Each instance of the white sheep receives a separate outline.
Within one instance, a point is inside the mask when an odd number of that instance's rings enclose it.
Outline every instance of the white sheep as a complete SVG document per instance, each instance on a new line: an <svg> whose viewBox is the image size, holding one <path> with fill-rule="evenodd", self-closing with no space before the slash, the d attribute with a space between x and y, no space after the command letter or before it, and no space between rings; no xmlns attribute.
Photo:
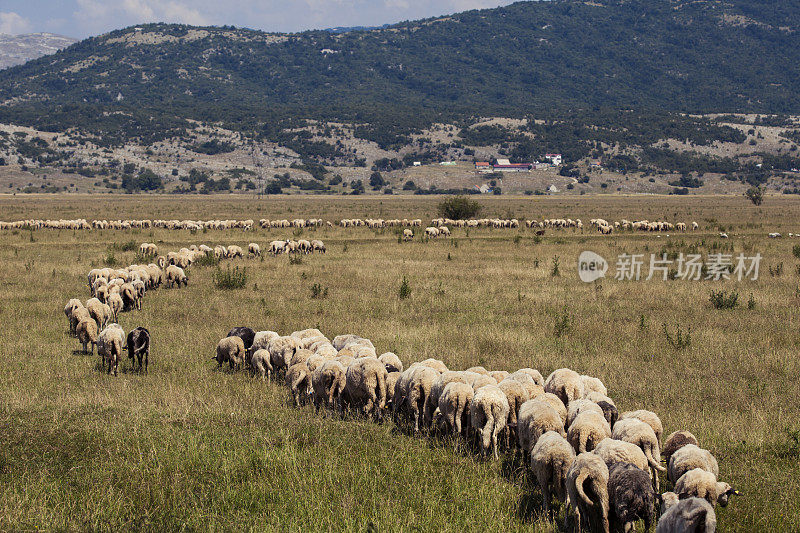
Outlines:
<svg viewBox="0 0 800 533"><path fill-rule="evenodd" d="M566 424L568 411L565 405L558 396L554 394L545 392L534 397L547 403L556 410L560 417L562 422L562 424L566 429Z"/></svg>
<svg viewBox="0 0 800 533"><path fill-rule="evenodd" d="M551 494L554 493L559 501L566 501L566 483L569 470L576 457L574 450L561 434L553 431L548 431L540 437L530 453L530 462L531 468L538 481L542 494L545 513L550 515Z"/></svg>
<svg viewBox="0 0 800 533"><path fill-rule="evenodd" d="M312 377L311 372L304 362L289 366L286 372L286 383L289 388L292 395L295 407L299 407L300 405L304 405L306 400L311 397L313 391L312 386Z"/></svg>
<svg viewBox="0 0 800 533"><path fill-rule="evenodd" d="M330 409L338 408L341 409L340 400L346 386L346 370L338 361L329 360L324 362L312 372L312 385L314 392L314 404L317 412L323 403Z"/></svg>
<svg viewBox="0 0 800 533"><path fill-rule="evenodd" d="M563 368L552 372L545 382L544 386L545 392L552 393L559 397L566 406L572 401L583 397L583 381L578 373L568 368Z"/></svg>
<svg viewBox="0 0 800 533"><path fill-rule="evenodd" d="M463 432L470 420L469 413L470 406L474 396L474 391L469 385L459 382L450 382L445 386L443 391L438 400L438 410L441 416L446 422L452 432L457 444L458 438Z"/></svg>
<svg viewBox="0 0 800 533"><path fill-rule="evenodd" d="M577 415L573 422L569 427L567 434L567 439L575 449L577 453L592 451L596 445L604 439L611 437L611 429L608 423L602 414L594 411L584 411Z"/></svg>
<svg viewBox="0 0 800 533"><path fill-rule="evenodd" d="M77 321L73 322L73 315L76 309L83 308L84 306L82 302L78 299L74 298L68 301L64 309L64 313L70 323L70 333L73 334L75 333L75 328L77 325Z"/></svg>
<svg viewBox="0 0 800 533"><path fill-rule="evenodd" d="M567 474L567 489L568 499L572 513L576 522L574 531L581 531L584 526L590 531L600 529L606 533L610 532L608 516L609 511L608 484L609 473L608 468L603 460L593 453L580 453L574 460Z"/></svg>
<svg viewBox="0 0 800 533"><path fill-rule="evenodd" d="M714 456L707 450L701 448L694 444L688 444L678 449L672 454L668 464L668 478L672 483L676 483L681 476L688 471L697 468L705 470L717 476L719 475L719 470L718 463Z"/></svg>
<svg viewBox="0 0 800 533"><path fill-rule="evenodd" d="M641 448L647 458L650 467L654 470L652 475L656 490L658 487L658 475L656 471L667 471L660 463L660 450L658 441L652 428L647 424L635 418L628 418L630 419L620 420L614 425L612 432L612 438L634 444Z"/></svg>
<svg viewBox="0 0 800 533"><path fill-rule="evenodd" d="M267 349L259 348L252 352L249 365L252 373L256 373L260 374L263 382L265 375L270 383L271 381L272 367L270 354Z"/></svg>
<svg viewBox="0 0 800 533"><path fill-rule="evenodd" d="M588 411L593 411L598 413L602 416L604 416L603 410L598 404L586 399L580 399L571 401L567 409L567 416L566 427L569 428L575 419L580 413Z"/></svg>
<svg viewBox="0 0 800 533"><path fill-rule="evenodd" d="M467 385L472 388L471 384L469 383L465 372L455 371L447 371L439 375L435 378L425 399L423 414L423 423L428 427L432 422L434 413L438 406L439 400L446 386L452 382L459 382Z"/></svg>
<svg viewBox="0 0 800 533"><path fill-rule="evenodd" d="M172 288L176 283L179 289L182 283L184 286L188 286L188 278L185 273L183 269L175 265L169 265L166 270L166 279L165 284L168 288Z"/></svg>
<svg viewBox="0 0 800 533"><path fill-rule="evenodd" d="M271 340L280 336L277 332L267 330L265 331L260 331L256 332L253 339L253 343L250 348L253 352L257 350L262 349L268 350L269 346L269 343Z"/></svg>
<svg viewBox="0 0 800 533"><path fill-rule="evenodd" d="M740 492L733 488L727 483L717 481L717 477L712 473L700 468L696 468L688 471L681 476L675 484L674 491L678 495L680 499L684 499L688 497L697 497L705 499L710 505L714 506L718 503L723 506L727 506L730 495L738 495Z"/></svg>
<svg viewBox="0 0 800 533"><path fill-rule="evenodd" d="M256 243L249 243L248 246L248 256L259 257L261 256L261 250L260 246Z"/></svg>
<svg viewBox="0 0 800 533"><path fill-rule="evenodd" d="M391 373L394 372L403 372L403 364L397 355L391 352L387 352L380 355L378 359L386 366L387 372Z"/></svg>
<svg viewBox="0 0 800 533"><path fill-rule="evenodd" d="M300 342L296 337L288 336L274 337L268 341L268 350L270 353L272 366L275 372L288 369L295 351L300 348Z"/></svg>
<svg viewBox="0 0 800 533"><path fill-rule="evenodd" d="M108 373L112 373L112 366L114 375L116 376L119 362L122 354L122 347L125 342L125 333L120 324L112 323L102 330L98 336L97 345L97 350L103 361L103 370L108 364Z"/></svg>
<svg viewBox="0 0 800 533"><path fill-rule="evenodd" d="M471 425L481 436L481 446L484 453L488 452L491 443L495 459L499 458L497 437L498 433L504 429L507 420L510 407L506 396L497 385L489 385L481 388L475 393L470 409L471 417Z"/></svg>
<svg viewBox="0 0 800 533"><path fill-rule="evenodd" d="M608 438L602 440L597 444L592 452L602 458L609 467L615 462L628 463L633 465L645 471L652 479L652 475L647 458L639 447L634 444L618 440Z"/></svg>
<svg viewBox="0 0 800 533"><path fill-rule="evenodd" d="M89 353L87 347L91 342L91 353L94 354L94 348L98 340L98 330L96 322L90 319L85 319L78 323L76 330L76 334L79 341L81 341L83 353Z"/></svg>
<svg viewBox="0 0 800 533"><path fill-rule="evenodd" d="M619 417L620 420L631 418L636 418L649 425L653 430L659 443L661 442L661 438L663 434L663 425L659 417L654 412L646 410L637 410L635 411L631 411L623 412Z"/></svg>
<svg viewBox="0 0 800 533"><path fill-rule="evenodd" d="M118 321L119 314L121 313L124 305L122 298L118 293L114 293L107 297L107 304L111 311L114 322Z"/></svg>
<svg viewBox="0 0 800 533"><path fill-rule="evenodd" d="M376 358L365 357L356 360L347 368L345 392L348 402L357 408L362 408L366 415L372 414L374 419L381 420L386 401L386 380L388 373L384 364Z"/></svg>
<svg viewBox="0 0 800 533"><path fill-rule="evenodd" d="M222 339L218 342L215 355L212 359L217 361L218 367L227 362L231 370L240 365L245 361L246 353L243 340L237 336L231 336Z"/></svg>
<svg viewBox="0 0 800 533"><path fill-rule="evenodd" d="M580 378L582 383L583 391L583 397L590 392L595 392L607 396L607 389L600 379L586 375L581 375Z"/></svg>
<svg viewBox="0 0 800 533"><path fill-rule="evenodd" d="M560 414L548 403L538 398L524 402L519 411L517 421L517 431L518 443L525 457L528 457L530 452L541 436L549 431L553 431L566 438L566 434Z"/></svg>

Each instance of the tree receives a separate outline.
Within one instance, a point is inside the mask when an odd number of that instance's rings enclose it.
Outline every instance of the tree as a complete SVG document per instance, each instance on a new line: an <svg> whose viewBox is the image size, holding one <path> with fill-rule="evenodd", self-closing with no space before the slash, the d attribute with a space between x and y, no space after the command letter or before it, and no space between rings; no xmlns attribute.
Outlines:
<svg viewBox="0 0 800 533"><path fill-rule="evenodd" d="M759 206L763 203L763 190L760 186L752 185L743 195L748 198L754 205Z"/></svg>
<svg viewBox="0 0 800 533"><path fill-rule="evenodd" d="M416 190L417 188L416 184L412 180L408 180L403 186L403 190Z"/></svg>
<svg viewBox="0 0 800 533"><path fill-rule="evenodd" d="M269 183L265 189L265 194L281 194L282 190L281 185L274 181Z"/></svg>
<svg viewBox="0 0 800 533"><path fill-rule="evenodd" d="M387 183L383 178L380 172L375 171L370 175L369 185L374 189L372 190L377 190Z"/></svg>
<svg viewBox="0 0 800 533"><path fill-rule="evenodd" d="M446 199L438 204L438 213L440 217L456 220L461 220L469 218L473 218L480 213L482 207L477 201L469 199L463 196L455 196Z"/></svg>

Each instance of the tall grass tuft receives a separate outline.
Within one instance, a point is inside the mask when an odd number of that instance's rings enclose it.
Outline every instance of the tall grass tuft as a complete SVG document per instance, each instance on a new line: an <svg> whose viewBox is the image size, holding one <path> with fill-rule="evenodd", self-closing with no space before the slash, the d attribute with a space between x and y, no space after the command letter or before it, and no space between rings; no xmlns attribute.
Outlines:
<svg viewBox="0 0 800 533"><path fill-rule="evenodd" d="M665 322L662 326L667 343L673 348L677 350L683 350L691 346L691 329L689 328L684 331L678 324L674 337L670 332Z"/></svg>
<svg viewBox="0 0 800 533"><path fill-rule="evenodd" d="M739 296L738 292L732 291L729 292L725 291L714 291L712 290L709 297L710 301L714 309L733 309L737 307L739 302L738 303Z"/></svg>
<svg viewBox="0 0 800 533"><path fill-rule="evenodd" d="M194 261L193 265L200 266L217 266L220 261L217 257L215 257L213 253L207 253Z"/></svg>
<svg viewBox="0 0 800 533"><path fill-rule="evenodd" d="M247 283L247 267L241 268L237 266L232 268L228 267L224 270L218 267L213 275L213 282L216 288L226 290L240 289L245 287Z"/></svg>
<svg viewBox="0 0 800 533"><path fill-rule="evenodd" d="M398 295L401 300L407 299L411 293L411 289L409 281L407 277L403 276L401 284L398 291Z"/></svg>

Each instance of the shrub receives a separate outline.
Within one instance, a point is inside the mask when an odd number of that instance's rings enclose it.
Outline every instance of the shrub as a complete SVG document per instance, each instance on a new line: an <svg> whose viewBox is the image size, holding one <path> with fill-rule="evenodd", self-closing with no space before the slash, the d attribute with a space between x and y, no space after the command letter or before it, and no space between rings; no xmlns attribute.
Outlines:
<svg viewBox="0 0 800 533"><path fill-rule="evenodd" d="M323 287L318 283L314 283L311 287L311 299L320 299L327 298L328 294L328 287Z"/></svg>
<svg viewBox="0 0 800 533"><path fill-rule="evenodd" d="M560 271L559 267L560 259L558 256L554 256L552 262L551 277L556 277L560 276Z"/></svg>
<svg viewBox="0 0 800 533"><path fill-rule="evenodd" d="M193 264L199 266L217 266L219 263L219 258L215 257L213 253L209 253L202 256L195 260Z"/></svg>
<svg viewBox="0 0 800 533"><path fill-rule="evenodd" d="M555 319L554 330L554 337L560 337L568 333L572 329L573 319L569 314L566 307L564 307L561 313L557 314Z"/></svg>
<svg viewBox="0 0 800 533"><path fill-rule="evenodd" d="M398 295L401 300L406 299L411 295L411 289L410 284L406 276L403 276L401 284L398 291Z"/></svg>
<svg viewBox="0 0 800 533"><path fill-rule="evenodd" d="M446 199L438 204L438 213L440 217L456 220L461 220L475 217L481 212L482 207L477 201L469 199L463 196L456 196Z"/></svg>
<svg viewBox="0 0 800 533"><path fill-rule="evenodd" d="M218 267L213 275L213 282L216 288L227 290L238 289L244 288L247 283L247 269L237 267L231 268L229 267L224 270Z"/></svg>
<svg viewBox="0 0 800 533"><path fill-rule="evenodd" d="M677 350L683 350L691 346L690 327L687 331L683 331L679 324L676 328L675 336L671 335L667 327L666 323L662 323L662 327L668 344Z"/></svg>
<svg viewBox="0 0 800 533"><path fill-rule="evenodd" d="M799 259L800 259L800 244L797 244L793 246L792 250L793 256Z"/></svg>
<svg viewBox="0 0 800 533"><path fill-rule="evenodd" d="M135 240L130 240L118 246L119 249L124 252L133 251L137 250L138 248L137 244Z"/></svg>
<svg viewBox="0 0 800 533"><path fill-rule="evenodd" d="M294 254L296 255L290 255L289 258L289 264L292 265L298 265L303 264L302 256L298 255Z"/></svg>
<svg viewBox="0 0 800 533"><path fill-rule="evenodd" d="M738 307L738 300L739 296L738 292L732 291L729 293L725 291L711 291L709 299L712 305L716 309L732 309Z"/></svg>

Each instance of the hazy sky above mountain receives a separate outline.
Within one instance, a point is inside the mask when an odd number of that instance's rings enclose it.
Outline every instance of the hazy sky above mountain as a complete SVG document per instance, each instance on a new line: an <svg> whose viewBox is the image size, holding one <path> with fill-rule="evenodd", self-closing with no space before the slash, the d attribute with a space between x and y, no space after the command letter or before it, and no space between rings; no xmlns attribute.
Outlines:
<svg viewBox="0 0 800 533"><path fill-rule="evenodd" d="M512 3L506 0L229 0L222 2L215 0L1 0L0 5L0 33L50 32L78 38L101 34L111 30L146 22L175 22L196 25L231 25L269 31L296 31L344 26L371 26L442 15L471 9L495 7Z"/></svg>

